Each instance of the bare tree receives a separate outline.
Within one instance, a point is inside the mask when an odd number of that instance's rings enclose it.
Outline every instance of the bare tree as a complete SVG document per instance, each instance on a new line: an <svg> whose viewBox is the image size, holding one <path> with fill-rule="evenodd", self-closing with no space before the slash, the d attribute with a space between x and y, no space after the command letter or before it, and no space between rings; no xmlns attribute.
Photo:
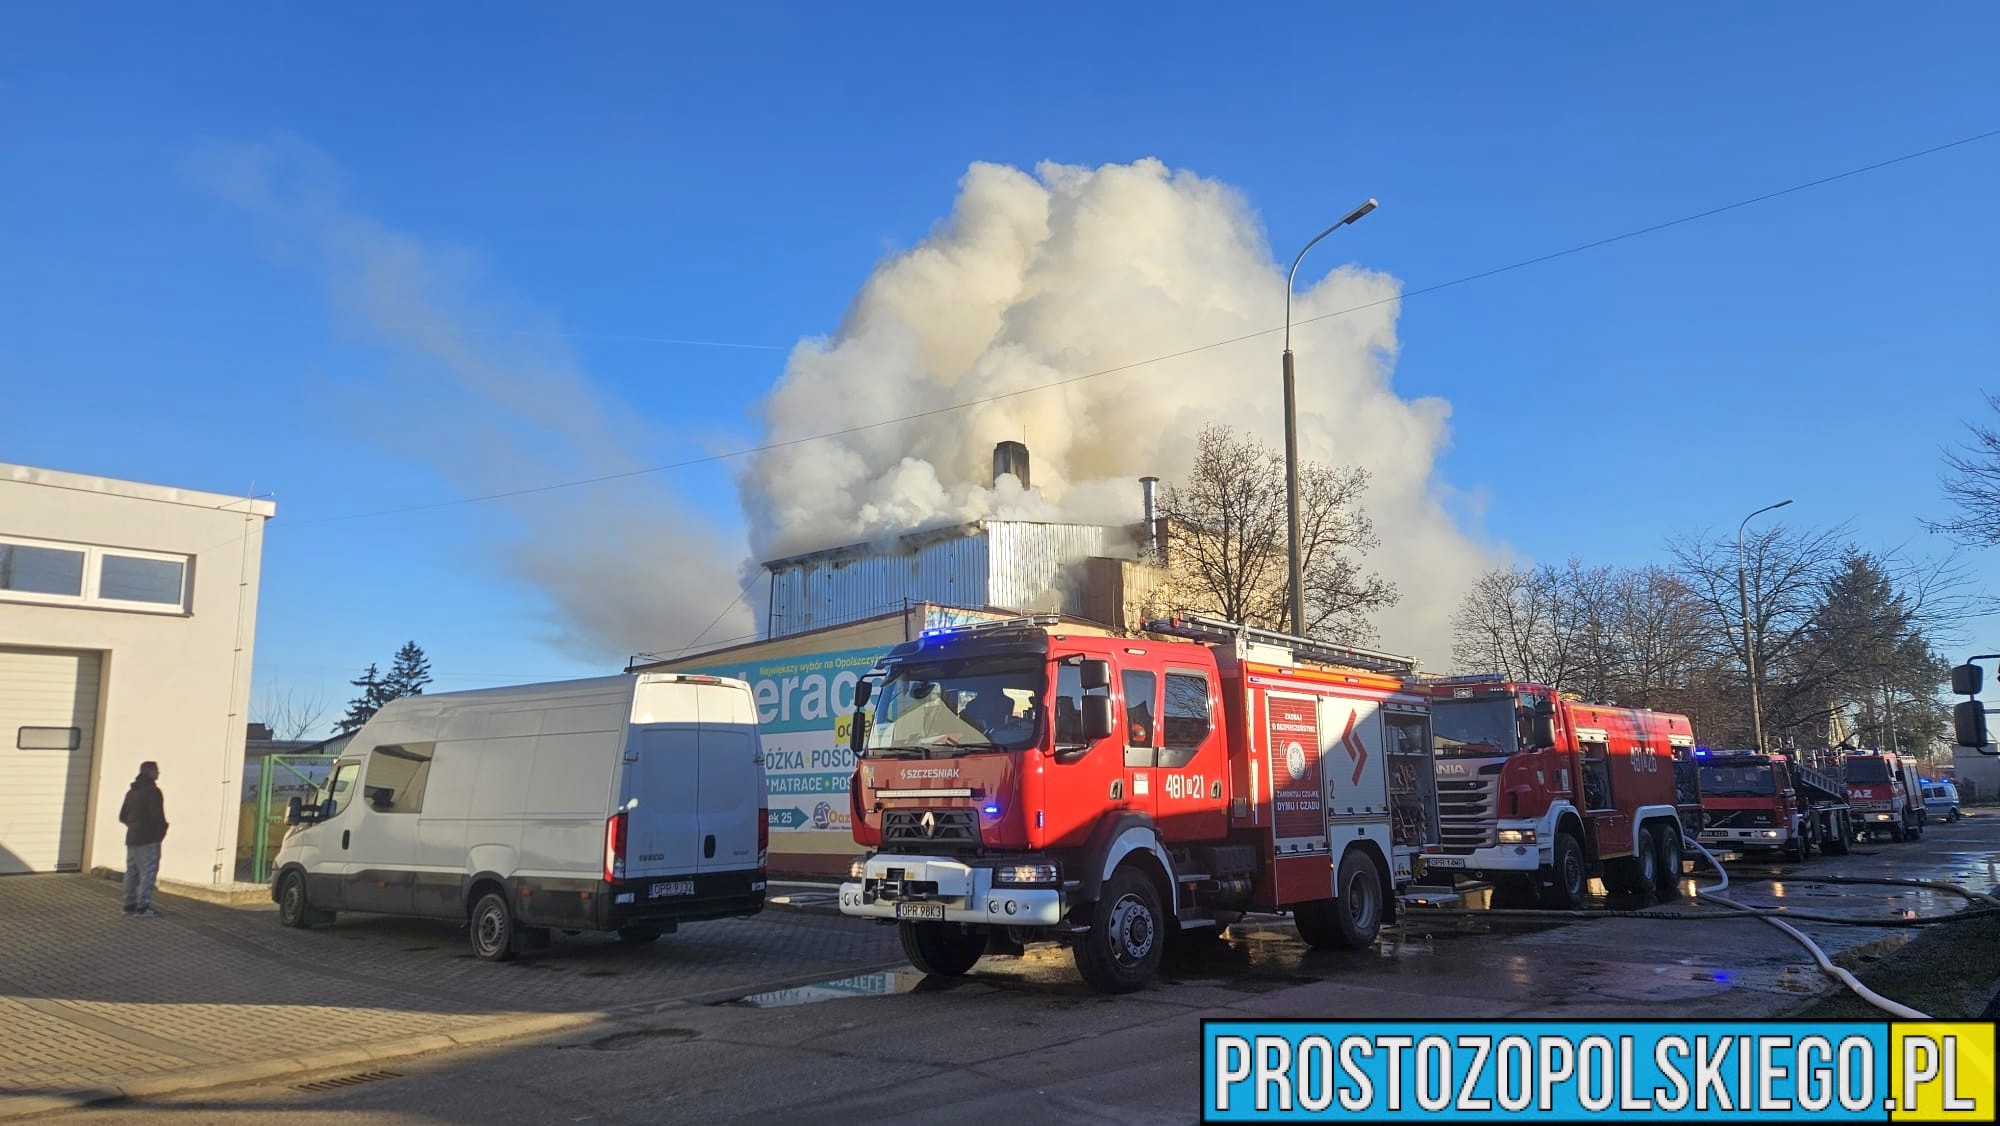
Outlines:
<svg viewBox="0 0 2000 1126"><path fill-rule="evenodd" d="M1580 599L1568 576L1582 569L1573 561L1569 568L1501 568L1487 573L1475 582L1453 617L1455 659L1464 668L1503 673L1511 678L1543 684L1556 689L1574 688L1585 672L1578 645L1584 632L1579 611Z"/></svg>
<svg viewBox="0 0 2000 1126"><path fill-rule="evenodd" d="M290 688L268 692L258 709L259 722L270 728L275 739L286 741L302 740L322 726L321 721L327 710L327 703L321 694L300 695Z"/></svg>
<svg viewBox="0 0 2000 1126"><path fill-rule="evenodd" d="M1944 521L1924 523L1932 530L1942 532L1969 544L1988 547L2000 545L2000 431L1986 425L1967 423L1973 442L1947 453L1945 459L1949 474L1942 484L1946 497L1958 509L1954 516ZM2000 397L1988 393L1985 397L1989 407L2000 413Z"/></svg>
<svg viewBox="0 0 2000 1126"><path fill-rule="evenodd" d="M1199 436L1193 465L1186 481L1167 485L1160 494L1160 512L1171 529L1167 554L1168 584L1162 595L1195 612L1272 629L1280 629L1352 643L1373 637L1369 613L1395 603L1400 597L1392 584L1364 568L1365 553L1377 545L1371 523L1359 503L1369 479L1365 469L1304 463L1300 467L1301 566L1305 584L1306 623L1296 630L1289 621L1289 538L1285 464L1281 453L1223 426L1209 426Z"/></svg>

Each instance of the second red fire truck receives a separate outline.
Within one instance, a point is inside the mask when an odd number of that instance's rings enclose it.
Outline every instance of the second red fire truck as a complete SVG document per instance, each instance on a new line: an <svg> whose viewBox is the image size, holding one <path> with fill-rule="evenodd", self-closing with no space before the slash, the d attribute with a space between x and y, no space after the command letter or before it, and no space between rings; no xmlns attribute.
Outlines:
<svg viewBox="0 0 2000 1126"><path fill-rule="evenodd" d="M1690 721L1683 715L1581 702L1545 687L1491 674L1412 682L1408 689L1429 699L1436 747L1441 840L1424 855L1425 872L1466 874L1492 884L1501 903L1572 909L1581 905L1589 878L1598 875L1612 892L1679 895L1684 842L1699 830L1700 799L1692 756L1694 739Z"/></svg>
<svg viewBox="0 0 2000 1126"><path fill-rule="evenodd" d="M861 683L851 744L859 762L849 790L855 839L868 849L839 891L842 913L899 925L906 955L926 974L963 975L986 953L1017 953L1039 940L1067 944L1085 981L1107 993L1138 989L1155 975L1166 946L1181 934L1225 925L1247 912L1289 912L1312 946L1367 947L1392 913L1418 853L1438 838L1427 699L1404 688L1415 661L1193 618L1154 621L1136 638L1070 632L1050 617L935 631L892 649Z"/></svg>

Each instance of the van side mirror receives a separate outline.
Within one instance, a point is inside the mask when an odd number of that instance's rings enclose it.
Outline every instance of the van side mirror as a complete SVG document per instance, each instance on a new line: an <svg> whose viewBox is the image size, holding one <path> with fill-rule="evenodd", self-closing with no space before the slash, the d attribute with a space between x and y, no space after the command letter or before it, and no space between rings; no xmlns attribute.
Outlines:
<svg viewBox="0 0 2000 1126"><path fill-rule="evenodd" d="M1111 683L1111 669L1109 661L1101 659L1091 659L1081 662L1080 671L1081 688L1086 692L1109 688Z"/></svg>
<svg viewBox="0 0 2000 1126"><path fill-rule="evenodd" d="M1953 668L1951 672L1952 693L1960 695L1975 696L1981 692L1983 685L1983 670L1977 664L1968 663Z"/></svg>
<svg viewBox="0 0 2000 1126"><path fill-rule="evenodd" d="M291 826L301 825L303 814L303 806L301 797L295 796L289 799L286 815L286 825Z"/></svg>
<svg viewBox="0 0 2000 1126"><path fill-rule="evenodd" d="M1112 698L1107 695L1083 697L1081 707L1081 716L1084 738L1092 743L1111 737L1115 730Z"/></svg>

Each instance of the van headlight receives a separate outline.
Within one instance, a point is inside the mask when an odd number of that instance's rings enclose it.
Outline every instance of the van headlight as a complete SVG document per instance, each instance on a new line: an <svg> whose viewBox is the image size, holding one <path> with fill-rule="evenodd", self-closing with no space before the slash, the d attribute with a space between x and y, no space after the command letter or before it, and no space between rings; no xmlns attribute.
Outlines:
<svg viewBox="0 0 2000 1126"><path fill-rule="evenodd" d="M1057 867L1051 864L1028 864L1002 867L995 869L994 877L996 884L1051 884L1057 880Z"/></svg>
<svg viewBox="0 0 2000 1126"><path fill-rule="evenodd" d="M1498 831L1497 838L1499 844L1523 844L1536 843L1536 831L1532 828L1525 829L1502 829Z"/></svg>

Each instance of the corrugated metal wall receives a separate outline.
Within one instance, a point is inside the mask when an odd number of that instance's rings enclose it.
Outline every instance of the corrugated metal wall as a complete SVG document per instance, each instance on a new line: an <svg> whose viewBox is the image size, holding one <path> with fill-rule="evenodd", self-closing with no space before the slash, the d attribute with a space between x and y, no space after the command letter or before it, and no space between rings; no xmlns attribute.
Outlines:
<svg viewBox="0 0 2000 1126"><path fill-rule="evenodd" d="M899 610L908 599L965 608L1080 613L1087 586L1082 561L1097 556L1133 558L1136 550L1130 534L1123 528L993 521L967 533L904 537L901 550L850 548L818 554L781 566L773 571L768 636L779 637Z"/></svg>
<svg viewBox="0 0 2000 1126"><path fill-rule="evenodd" d="M1076 614L1084 613L1088 586L1085 561L1094 557L1131 558L1136 554L1130 535L1121 529L1086 525L995 522L987 524L991 558L988 583L989 604L1011 610Z"/></svg>

